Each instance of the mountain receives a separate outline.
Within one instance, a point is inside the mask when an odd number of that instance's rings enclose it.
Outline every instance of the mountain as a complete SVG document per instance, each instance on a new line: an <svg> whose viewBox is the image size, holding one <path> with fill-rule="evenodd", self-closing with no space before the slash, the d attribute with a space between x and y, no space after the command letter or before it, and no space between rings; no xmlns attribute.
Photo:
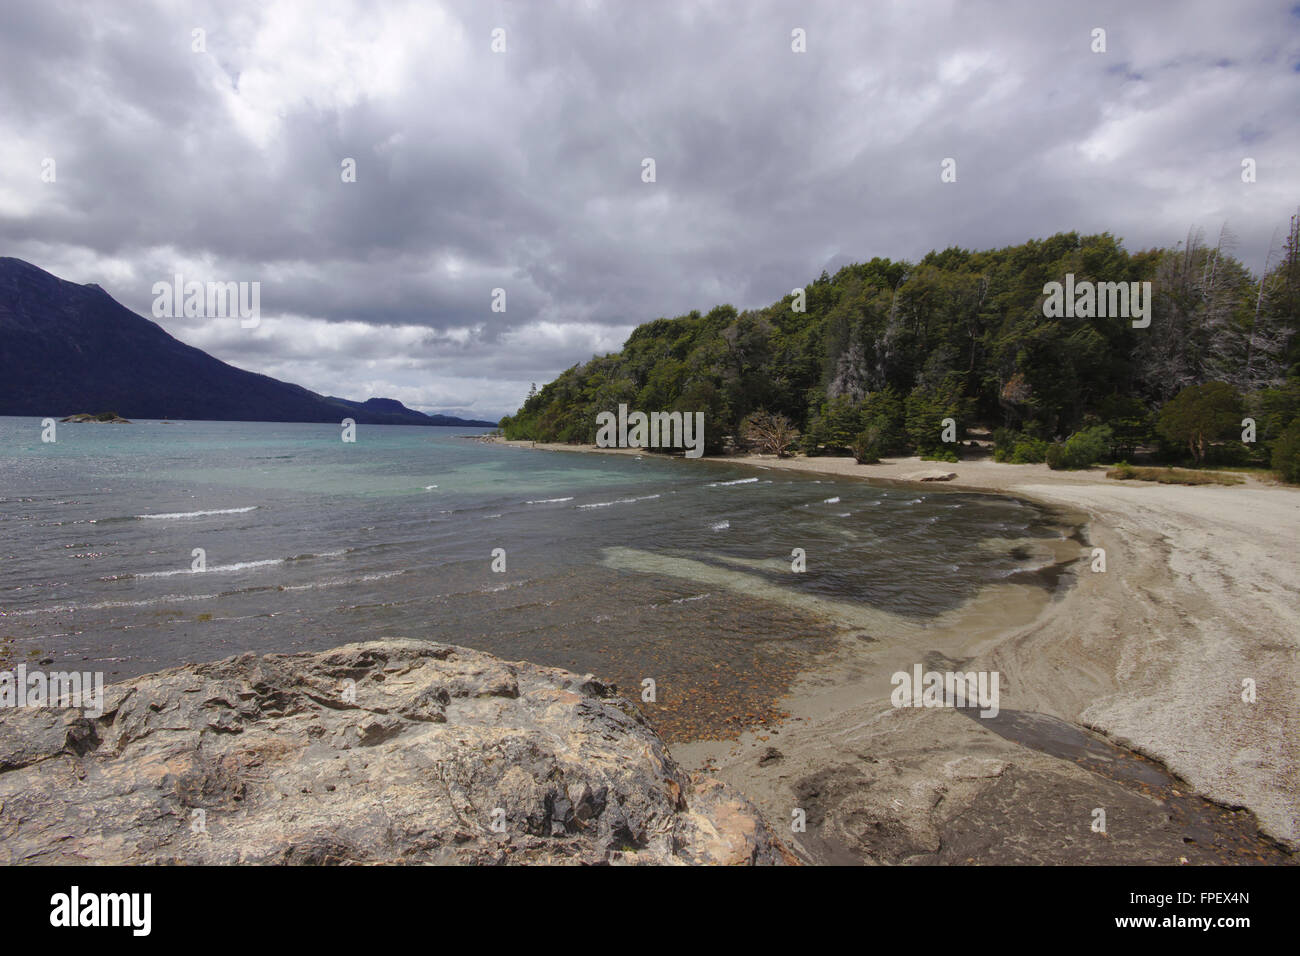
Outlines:
<svg viewBox="0 0 1300 956"><path fill-rule="evenodd" d="M252 421L338 422L349 416L360 424L399 424L491 427L496 423L420 413L392 399L372 398L362 403L324 396L297 385L236 368L174 338L155 323L126 309L97 285L70 283L20 259L0 256L0 415L58 417L80 412L114 411L128 418Z"/></svg>
<svg viewBox="0 0 1300 956"><path fill-rule="evenodd" d="M430 415L408 408L395 399L383 398L373 398L359 402L331 396L325 400L348 407L353 411L352 418L363 424L363 416L374 418L382 417L392 419L389 423L443 426L470 426L495 427L495 422L469 420L438 414Z"/></svg>

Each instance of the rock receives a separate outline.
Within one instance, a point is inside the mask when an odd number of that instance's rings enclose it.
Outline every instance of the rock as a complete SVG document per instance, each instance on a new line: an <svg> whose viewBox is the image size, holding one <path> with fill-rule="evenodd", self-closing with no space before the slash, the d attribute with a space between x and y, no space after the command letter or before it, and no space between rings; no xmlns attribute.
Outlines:
<svg viewBox="0 0 1300 956"><path fill-rule="evenodd" d="M79 413L60 419L59 423L105 423L120 424L124 423L129 424L132 422L113 413L102 413L98 415L92 415L84 413Z"/></svg>
<svg viewBox="0 0 1300 956"><path fill-rule="evenodd" d="M970 755L965 755L946 762L943 767L943 775L949 779L962 780L976 780L986 778L1000 777L1007 769L1009 765L1007 761Z"/></svg>
<svg viewBox="0 0 1300 956"><path fill-rule="evenodd" d="M916 472L903 476L903 480L912 481L928 482L937 481L949 481L959 477L956 473L933 470L928 471Z"/></svg>
<svg viewBox="0 0 1300 956"><path fill-rule="evenodd" d="M683 771L634 706L594 678L522 662L509 663L467 648L412 640L386 640L354 644L315 654L244 656L168 670L105 688L103 716L93 719L71 710L23 709L0 712L0 862L48 864L419 863L542 863L775 864L794 861L748 801L725 784Z"/></svg>
<svg viewBox="0 0 1300 956"><path fill-rule="evenodd" d="M778 748L772 746L768 746L758 760L758 766L765 766L771 763L780 761L785 757Z"/></svg>

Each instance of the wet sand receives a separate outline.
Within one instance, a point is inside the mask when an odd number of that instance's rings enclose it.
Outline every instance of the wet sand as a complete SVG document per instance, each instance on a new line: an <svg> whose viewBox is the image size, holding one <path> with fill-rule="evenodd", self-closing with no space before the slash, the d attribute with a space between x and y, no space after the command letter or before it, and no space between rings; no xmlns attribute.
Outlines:
<svg viewBox="0 0 1300 956"><path fill-rule="evenodd" d="M1300 557L1300 490L1249 478L1241 487L1192 487L1106 480L1102 467L1076 473L980 460L951 464L902 459L863 467L849 458L782 459L751 455L726 462L909 484L924 472L957 473L955 480L926 487L1013 494L1082 517L1084 524L1053 600L1042 600L1042 588L1013 583L988 589L964 608L913 634L879 629L870 641L843 640L813 671L800 674L781 708L790 718L747 729L737 740L675 743L672 752L687 766L708 768L746 792L779 828L802 809L808 827L785 835L801 856L817 862L1023 862L1154 863L1289 862L1300 840ZM1000 672L1002 719L990 721L948 709L895 709L889 703L889 677L902 654L936 668ZM537 445L558 450L634 455L641 451ZM1091 572L1093 546L1106 549L1106 572ZM1130 770L1144 760L1165 777L1147 779ZM1256 701L1242 701L1243 680L1254 680ZM1095 830L1099 810L1105 811L1106 832Z"/></svg>

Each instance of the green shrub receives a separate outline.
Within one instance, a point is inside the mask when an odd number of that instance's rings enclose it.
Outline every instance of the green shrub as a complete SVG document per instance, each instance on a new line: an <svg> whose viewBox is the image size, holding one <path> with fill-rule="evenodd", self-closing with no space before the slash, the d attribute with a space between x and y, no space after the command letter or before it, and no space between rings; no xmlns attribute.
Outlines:
<svg viewBox="0 0 1300 956"><path fill-rule="evenodd" d="M1106 454L1112 436L1109 426L1099 425L1083 429L1070 436L1064 444L1054 444L1047 449L1045 457L1049 467L1055 470L1078 470L1087 468Z"/></svg>
<svg viewBox="0 0 1300 956"><path fill-rule="evenodd" d="M881 430L873 426L863 430L853 439L852 448L855 459L859 464L874 464L879 462L883 449L882 445Z"/></svg>
<svg viewBox="0 0 1300 956"><path fill-rule="evenodd" d="M922 460L931 461L958 462L959 458L955 450L949 449L936 449L930 453L920 455Z"/></svg>
<svg viewBox="0 0 1300 956"><path fill-rule="evenodd" d="M1300 483L1300 418L1297 418L1285 429L1273 445L1272 458L1272 466L1279 474L1282 480L1289 483Z"/></svg>
<svg viewBox="0 0 1300 956"><path fill-rule="evenodd" d="M1249 414L1256 419L1258 428L1257 439L1260 443L1271 446L1293 421L1300 417L1300 375L1295 375L1281 388L1264 389L1250 396Z"/></svg>
<svg viewBox="0 0 1300 956"><path fill-rule="evenodd" d="M1021 464L1040 463L1045 460L1048 446L1048 442L1038 437L1006 428L999 428L994 431L994 460L998 462Z"/></svg>
<svg viewBox="0 0 1300 956"><path fill-rule="evenodd" d="M995 461L1000 462L1009 461L1013 452L1015 443L1019 436L1017 432L1009 428L1001 427L994 430L992 435L994 444L993 456Z"/></svg>
<svg viewBox="0 0 1300 956"><path fill-rule="evenodd" d="M1048 443L1040 439L1025 437L1015 443L1009 461L1016 464L1042 463L1046 458Z"/></svg>
<svg viewBox="0 0 1300 956"><path fill-rule="evenodd" d="M1205 461L1207 448L1212 441L1225 439L1240 426L1243 413L1242 397L1232 386L1223 382L1214 381L1185 388L1161 408L1158 418L1157 431L1170 442L1184 443L1198 466Z"/></svg>

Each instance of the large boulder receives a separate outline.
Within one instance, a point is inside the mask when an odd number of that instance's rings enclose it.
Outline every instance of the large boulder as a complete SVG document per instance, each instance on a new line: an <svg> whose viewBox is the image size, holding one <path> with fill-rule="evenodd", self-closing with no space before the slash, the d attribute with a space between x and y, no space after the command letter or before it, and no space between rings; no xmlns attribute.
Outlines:
<svg viewBox="0 0 1300 956"><path fill-rule="evenodd" d="M168 670L105 688L104 712L96 719L74 710L20 709L0 714L0 863L594 863L772 864L792 860L745 799L719 782L685 774L637 710L604 683L559 669L503 660L466 648L409 639L352 644L322 653L238 657Z"/></svg>

